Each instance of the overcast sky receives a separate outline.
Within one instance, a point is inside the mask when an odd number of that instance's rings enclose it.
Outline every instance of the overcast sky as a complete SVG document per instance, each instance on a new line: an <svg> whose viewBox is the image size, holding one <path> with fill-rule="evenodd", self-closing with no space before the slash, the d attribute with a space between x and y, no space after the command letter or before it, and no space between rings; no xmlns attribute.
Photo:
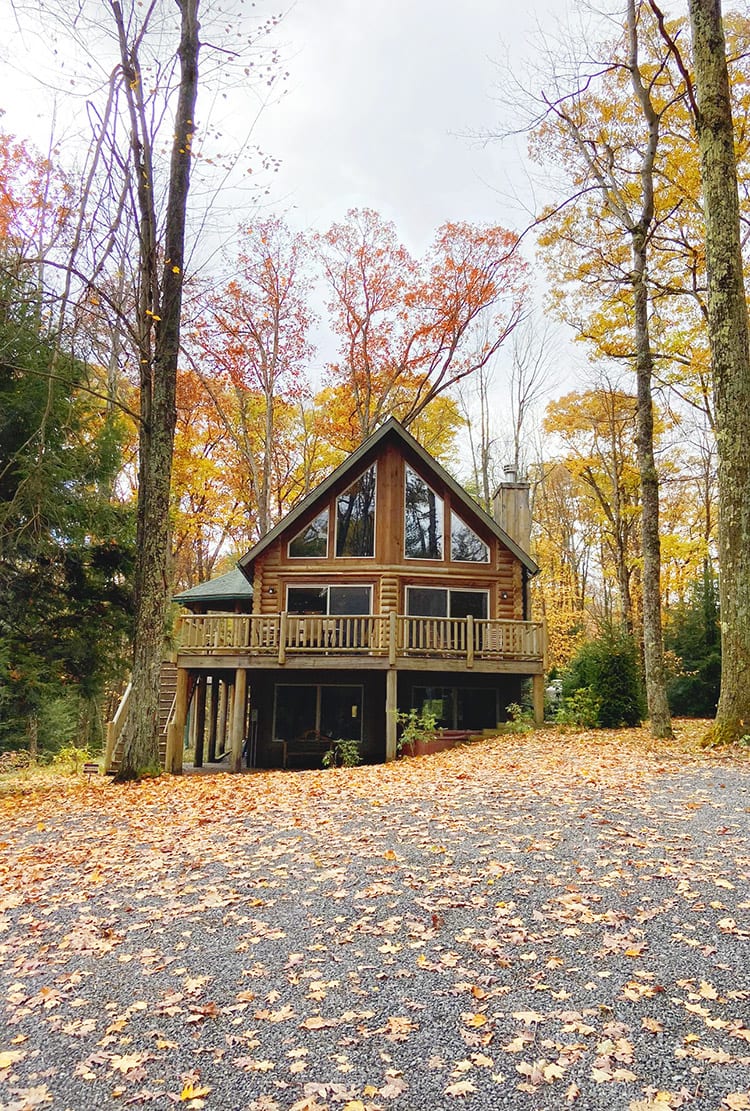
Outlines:
<svg viewBox="0 0 750 1111"><path fill-rule="evenodd" d="M283 159L275 189L279 201L293 207L301 225L323 227L354 206L371 206L394 220L411 249L422 250L445 219L518 225L523 216L507 199L509 180L519 189L524 181L514 144L482 146L466 135L495 125L498 114L491 95L507 47L520 56L529 52L528 36L535 23L535 12L522 4L485 0L466 0L459 5L449 0L300 0L284 19L282 34L289 54L290 88L283 101L262 115L257 132L260 143Z"/></svg>
<svg viewBox="0 0 750 1111"><path fill-rule="evenodd" d="M533 51L533 36L539 22L554 39L554 21L564 17L574 0L532 0L528 6L518 0L388 0L297 0L283 18L278 33L289 77L285 96L262 111L252 139L282 163L264 205L301 229L323 229L352 207L372 207L394 221L401 237L416 255L425 251L439 225L446 220L499 224L519 231L527 221L522 202L530 200L523 139L484 145L468 136L497 126L499 110L492 97L509 61L515 70ZM19 41L10 0L0 0L1 30L8 30L2 50L4 127L45 147L50 111L35 79L45 76L45 62L35 63L36 36L27 34ZM239 129L257 110L251 99L232 98L230 110ZM231 226L253 214L232 201ZM66 107L58 97L58 132L63 128ZM198 118L209 109L205 92L198 105ZM566 363L581 362L582 357L566 349ZM541 301L541 268L536 266L536 291ZM257 4L261 14L270 10L268 4ZM203 0L204 19L212 1ZM525 256L534 263L531 242Z"/></svg>

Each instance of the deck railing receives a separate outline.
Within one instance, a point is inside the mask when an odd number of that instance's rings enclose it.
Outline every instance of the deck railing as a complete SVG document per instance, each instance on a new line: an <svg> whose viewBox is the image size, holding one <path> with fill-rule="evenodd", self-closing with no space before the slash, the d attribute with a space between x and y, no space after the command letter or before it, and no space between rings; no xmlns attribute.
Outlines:
<svg viewBox="0 0 750 1111"><path fill-rule="evenodd" d="M251 655L274 657L283 664L288 656L307 654L385 656L393 661L396 656L431 656L486 660L540 660L543 655L543 628L541 622L409 616L399 615L297 615L283 612L269 615L229 614L187 615L181 619L180 650L192 654L218 655L238 652Z"/></svg>

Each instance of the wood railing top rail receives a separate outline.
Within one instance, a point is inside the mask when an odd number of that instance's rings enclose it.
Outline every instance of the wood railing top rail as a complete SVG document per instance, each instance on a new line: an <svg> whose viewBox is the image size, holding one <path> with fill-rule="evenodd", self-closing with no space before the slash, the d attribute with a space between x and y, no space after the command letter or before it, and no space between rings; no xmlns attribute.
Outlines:
<svg viewBox="0 0 750 1111"><path fill-rule="evenodd" d="M262 655L277 655L281 664L289 654L320 653L341 655L360 654L387 656L392 659L394 654L464 657L468 659L540 659L544 651L543 623L534 621L379 614L345 615L300 615L283 612L275 614L191 614L182 617L180 631L181 649L210 653L238 651Z"/></svg>

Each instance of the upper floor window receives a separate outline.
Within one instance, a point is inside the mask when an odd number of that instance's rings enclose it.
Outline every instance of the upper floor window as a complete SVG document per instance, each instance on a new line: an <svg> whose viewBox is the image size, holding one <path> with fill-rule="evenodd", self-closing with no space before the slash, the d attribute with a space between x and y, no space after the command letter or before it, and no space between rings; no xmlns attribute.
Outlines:
<svg viewBox="0 0 750 1111"><path fill-rule="evenodd" d="M490 558L489 547L455 512L451 512L451 559L455 561L461 561L483 563L488 563Z"/></svg>
<svg viewBox="0 0 750 1111"><path fill-rule="evenodd" d="M336 499L336 555L352 557L374 556L376 471L374 463L347 489Z"/></svg>
<svg viewBox="0 0 750 1111"><path fill-rule="evenodd" d="M365 615L371 612L372 587L368 585L349 585L343 586L326 585L293 587L287 587L287 609L289 613L305 615Z"/></svg>
<svg viewBox="0 0 750 1111"><path fill-rule="evenodd" d="M488 615L489 596L487 590L473 589L458 589L417 586L407 586L406 591L407 614L413 616L464 618L470 616L482 620L487 619Z"/></svg>
<svg viewBox="0 0 750 1111"><path fill-rule="evenodd" d="M444 516L443 499L438 496L417 473L407 466L405 473L405 554L406 558L443 560L443 520Z"/></svg>
<svg viewBox="0 0 750 1111"><path fill-rule="evenodd" d="M328 553L328 508L326 507L290 541L288 549L290 558L317 558L326 557Z"/></svg>

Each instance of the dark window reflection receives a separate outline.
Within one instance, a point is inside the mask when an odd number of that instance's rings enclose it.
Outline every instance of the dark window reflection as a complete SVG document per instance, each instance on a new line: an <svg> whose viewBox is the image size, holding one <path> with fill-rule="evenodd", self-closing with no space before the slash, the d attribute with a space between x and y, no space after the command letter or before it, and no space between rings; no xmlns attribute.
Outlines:
<svg viewBox="0 0 750 1111"><path fill-rule="evenodd" d="M289 556L295 558L326 557L328 546L328 507L320 513L302 530L293 538L289 545Z"/></svg>
<svg viewBox="0 0 750 1111"><path fill-rule="evenodd" d="M337 508L336 555L358 557L374 555L374 528L376 479L374 464L358 478L356 482L337 498Z"/></svg>
<svg viewBox="0 0 750 1111"><path fill-rule="evenodd" d="M451 559L455 561L477 562L484 563L489 562L489 548L473 530L456 514L451 512Z"/></svg>
<svg viewBox="0 0 750 1111"><path fill-rule="evenodd" d="M405 554L407 558L436 559L443 559L443 501L419 476L407 466L405 482Z"/></svg>

